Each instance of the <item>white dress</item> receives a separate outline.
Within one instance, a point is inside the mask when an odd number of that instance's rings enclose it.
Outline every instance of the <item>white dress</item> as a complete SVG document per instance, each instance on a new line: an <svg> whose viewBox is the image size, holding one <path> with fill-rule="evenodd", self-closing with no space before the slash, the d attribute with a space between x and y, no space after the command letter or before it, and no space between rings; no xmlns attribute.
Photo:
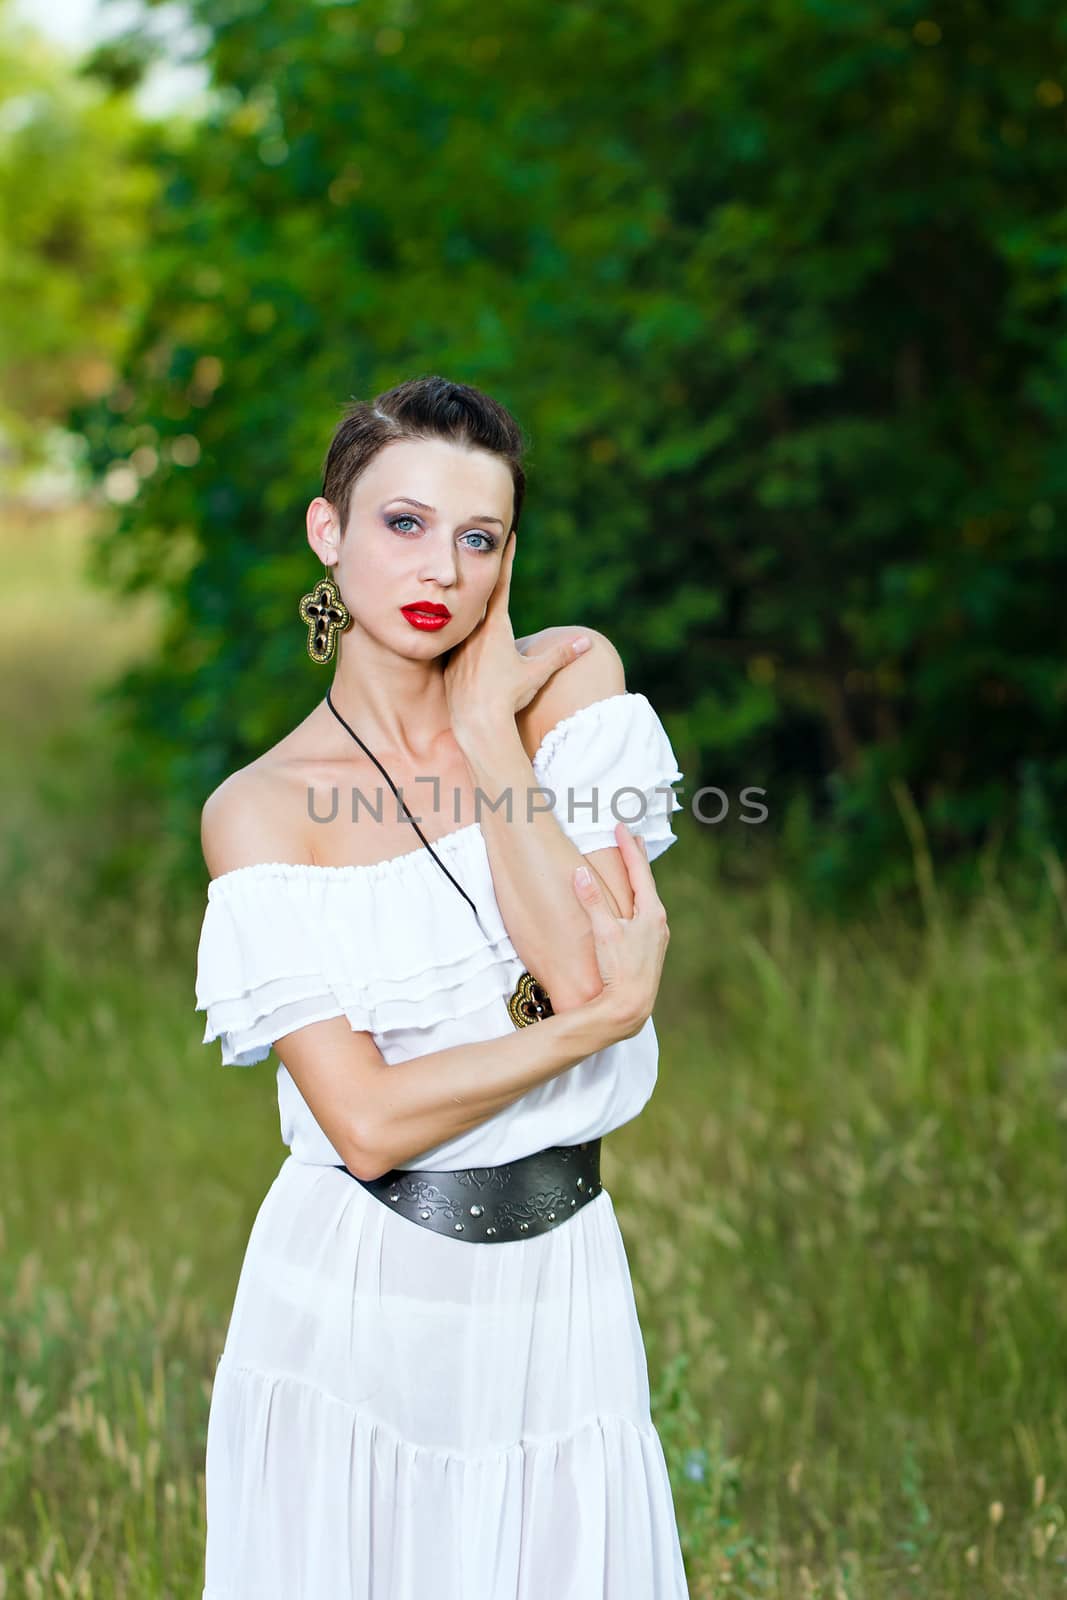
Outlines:
<svg viewBox="0 0 1067 1600"><path fill-rule="evenodd" d="M565 1223L532 1239L491 1245L448 1238L397 1215L350 1176L283 1065L276 1068L282 1136L290 1151L261 1204L251 1231L212 1391L206 1450L207 1535L203 1600L686 1600L688 1593L665 1458L650 1416L647 1366L624 1245L607 1188ZM369 1030L390 1065L450 1046L513 1034L506 1003L524 969L499 915L484 837L475 823L433 841L435 850L475 903L483 925L423 846L368 867L256 863L211 880L198 954L196 1009L208 1013L204 1043L220 1039L223 1064L249 1065L267 1058L273 1040L303 1024L344 1014L354 1030ZM631 821L653 860L674 842L669 817L681 807L670 786L682 777L661 721L644 695L626 692L597 701L566 718L547 733L532 763L562 828L583 853L614 844L615 820ZM658 1044L651 1018L641 1032L574 1065L479 1126L404 1163L415 1170L490 1165L609 1133L641 1112L657 1076Z"/></svg>

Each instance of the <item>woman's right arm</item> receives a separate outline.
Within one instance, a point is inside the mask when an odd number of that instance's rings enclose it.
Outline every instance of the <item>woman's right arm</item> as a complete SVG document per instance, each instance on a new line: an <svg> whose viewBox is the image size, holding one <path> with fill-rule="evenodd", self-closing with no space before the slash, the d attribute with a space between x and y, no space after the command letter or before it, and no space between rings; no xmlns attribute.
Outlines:
<svg viewBox="0 0 1067 1600"><path fill-rule="evenodd" d="M604 988L593 1000L496 1039L455 1046L391 1065L386 1063L369 1032L354 1032L343 1016L304 1026L276 1040L273 1046L330 1141L354 1176L370 1180L485 1122L526 1093L599 1050L639 1032L652 1013L670 932L641 840L619 822L615 834L634 894L633 917L615 917L593 875L589 887L573 886L591 921Z"/></svg>

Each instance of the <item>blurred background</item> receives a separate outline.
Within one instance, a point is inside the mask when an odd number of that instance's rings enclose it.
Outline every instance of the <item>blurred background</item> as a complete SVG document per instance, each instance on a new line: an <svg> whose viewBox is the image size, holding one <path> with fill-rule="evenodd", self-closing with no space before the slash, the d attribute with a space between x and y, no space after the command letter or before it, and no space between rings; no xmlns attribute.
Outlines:
<svg viewBox="0 0 1067 1600"><path fill-rule="evenodd" d="M655 868L674 934L658 1005L661 1081L648 1111L605 1144L605 1172L627 1243L694 1600L1064 1595L1067 1590L1067 1044L1067 666L1062 647L1067 550L1067 26L1052 0L878 6L846 0L774 0L760 8L679 0L514 0L503 13L483 0L308 0L0 3L0 744L8 773L0 815L0 1597L198 1597L202 1578L204 1434L210 1386L251 1221L282 1159L272 1069L223 1072L193 1008L196 946L206 895L198 812L213 787L296 725L323 693L295 608L317 573L303 518L343 403L431 372L484 388L512 410L529 437L528 493L512 590L515 634L573 621L604 630L664 720L685 775L675 848ZM753 824L744 789L760 788L767 819Z"/></svg>

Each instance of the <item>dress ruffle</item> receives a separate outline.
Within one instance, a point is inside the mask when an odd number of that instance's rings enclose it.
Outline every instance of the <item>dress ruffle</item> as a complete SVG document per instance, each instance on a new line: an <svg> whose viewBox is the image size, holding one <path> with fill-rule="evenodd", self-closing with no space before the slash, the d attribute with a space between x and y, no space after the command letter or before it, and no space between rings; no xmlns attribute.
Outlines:
<svg viewBox="0 0 1067 1600"><path fill-rule="evenodd" d="M207 1438L204 1600L594 1600L688 1600L665 1457L650 1415L647 1369L626 1255L608 1189L547 1234L489 1246L440 1235L398 1215L346 1171L282 1062L277 1078L283 1139L291 1150L254 1219L212 1394ZM374 1037L389 1069L428 1052L502 1037L513 1030L505 1005L523 968L498 911L486 838L477 822L434 840L434 850L479 909L477 918L425 847L367 867L258 862L211 881L197 960L196 1007L207 1012L205 1042L220 1040L224 1063L251 1065L292 1029L337 1015ZM621 694L586 706L551 729L532 762L537 781L555 792L558 823L583 853L615 844L612 797L623 820L649 795L647 814L633 823L653 859L674 841L662 788L681 777L665 733L644 695ZM653 1091L659 1048L650 1017L642 1029L556 1074L477 1126L404 1163L433 1169L504 1163L543 1148L602 1136L637 1115ZM571 804L596 788L609 813L594 821Z"/></svg>
<svg viewBox="0 0 1067 1600"><path fill-rule="evenodd" d="M683 778L661 720L643 693L625 693L596 701L560 721L548 732L532 762L537 781L554 792L553 812L562 829L584 854L616 845L614 829L619 820L644 839L649 861L654 860L676 841L669 818L682 807L671 786Z"/></svg>
<svg viewBox="0 0 1067 1600"><path fill-rule="evenodd" d="M646 1364L621 1234L607 1190L559 1230L519 1244L490 1247L458 1243L401 1219L344 1174L288 1160L256 1216L212 1393L207 1448L208 1543L203 1600L279 1600L342 1596L347 1600L677 1600L687 1595L666 1461L650 1415Z"/></svg>
<svg viewBox="0 0 1067 1600"><path fill-rule="evenodd" d="M397 1030L423 1030L430 1040L433 1028L507 1000L523 970L496 903L488 854L479 822L434 839L434 849L479 908L477 919L424 846L372 865L332 866L271 862L238 868L210 881L197 961L196 1009L206 1011L205 1044L219 1039L224 1065L251 1065L266 1058L275 1039L306 1024L344 1014L353 1029L381 1036ZM668 820L681 806L669 786L682 777L662 724L644 694L624 693L596 701L565 718L548 732L531 763L538 783L553 792L556 821L583 853L616 845L614 808L645 841L650 861L676 841ZM597 817L581 806L595 797Z"/></svg>
<svg viewBox="0 0 1067 1600"><path fill-rule="evenodd" d="M369 867L322 867L268 862L232 871L211 882L198 955L197 1008L208 1012L204 1043L221 1038L224 1064L248 1065L265 1058L274 1039L305 1023L344 1013L353 1029L377 1034L400 1028L427 1028L480 1009L504 993L517 956L497 909L487 857L477 829L467 827L434 842L435 849L477 904L481 925L424 848Z"/></svg>
<svg viewBox="0 0 1067 1600"><path fill-rule="evenodd" d="M264 1467L249 1485L214 1457L213 1492L218 1505L227 1487L234 1498L225 1510L237 1528L256 1529L236 1586L204 1587L202 1600L298 1595L372 1597L384 1600L503 1600L588 1600L676 1600L687 1593L677 1563L674 1507L661 1442L651 1422L644 1428L617 1414L592 1418L561 1436L525 1439L503 1450L467 1457L410 1443L391 1428L292 1376L238 1367L223 1358L216 1370L212 1404L218 1406L217 1432L234 1429L241 1453ZM314 1525L294 1548L290 1541L294 1463L300 1463L302 1516ZM361 1506L360 1535L352 1537L352 1506ZM551 1530L551 1539L524 1537L524 1529ZM284 1446L267 1447L267 1433L284 1435Z"/></svg>

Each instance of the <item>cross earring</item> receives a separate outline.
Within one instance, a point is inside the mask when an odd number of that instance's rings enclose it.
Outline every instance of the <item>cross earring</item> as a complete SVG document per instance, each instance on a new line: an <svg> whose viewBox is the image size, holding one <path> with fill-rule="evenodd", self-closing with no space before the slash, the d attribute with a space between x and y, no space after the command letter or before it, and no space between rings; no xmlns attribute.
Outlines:
<svg viewBox="0 0 1067 1600"><path fill-rule="evenodd" d="M300 617L308 625L307 652L311 659L319 664L326 664L334 658L338 633L349 630L353 620L325 563L325 576L319 579L312 592L301 597L299 608Z"/></svg>

